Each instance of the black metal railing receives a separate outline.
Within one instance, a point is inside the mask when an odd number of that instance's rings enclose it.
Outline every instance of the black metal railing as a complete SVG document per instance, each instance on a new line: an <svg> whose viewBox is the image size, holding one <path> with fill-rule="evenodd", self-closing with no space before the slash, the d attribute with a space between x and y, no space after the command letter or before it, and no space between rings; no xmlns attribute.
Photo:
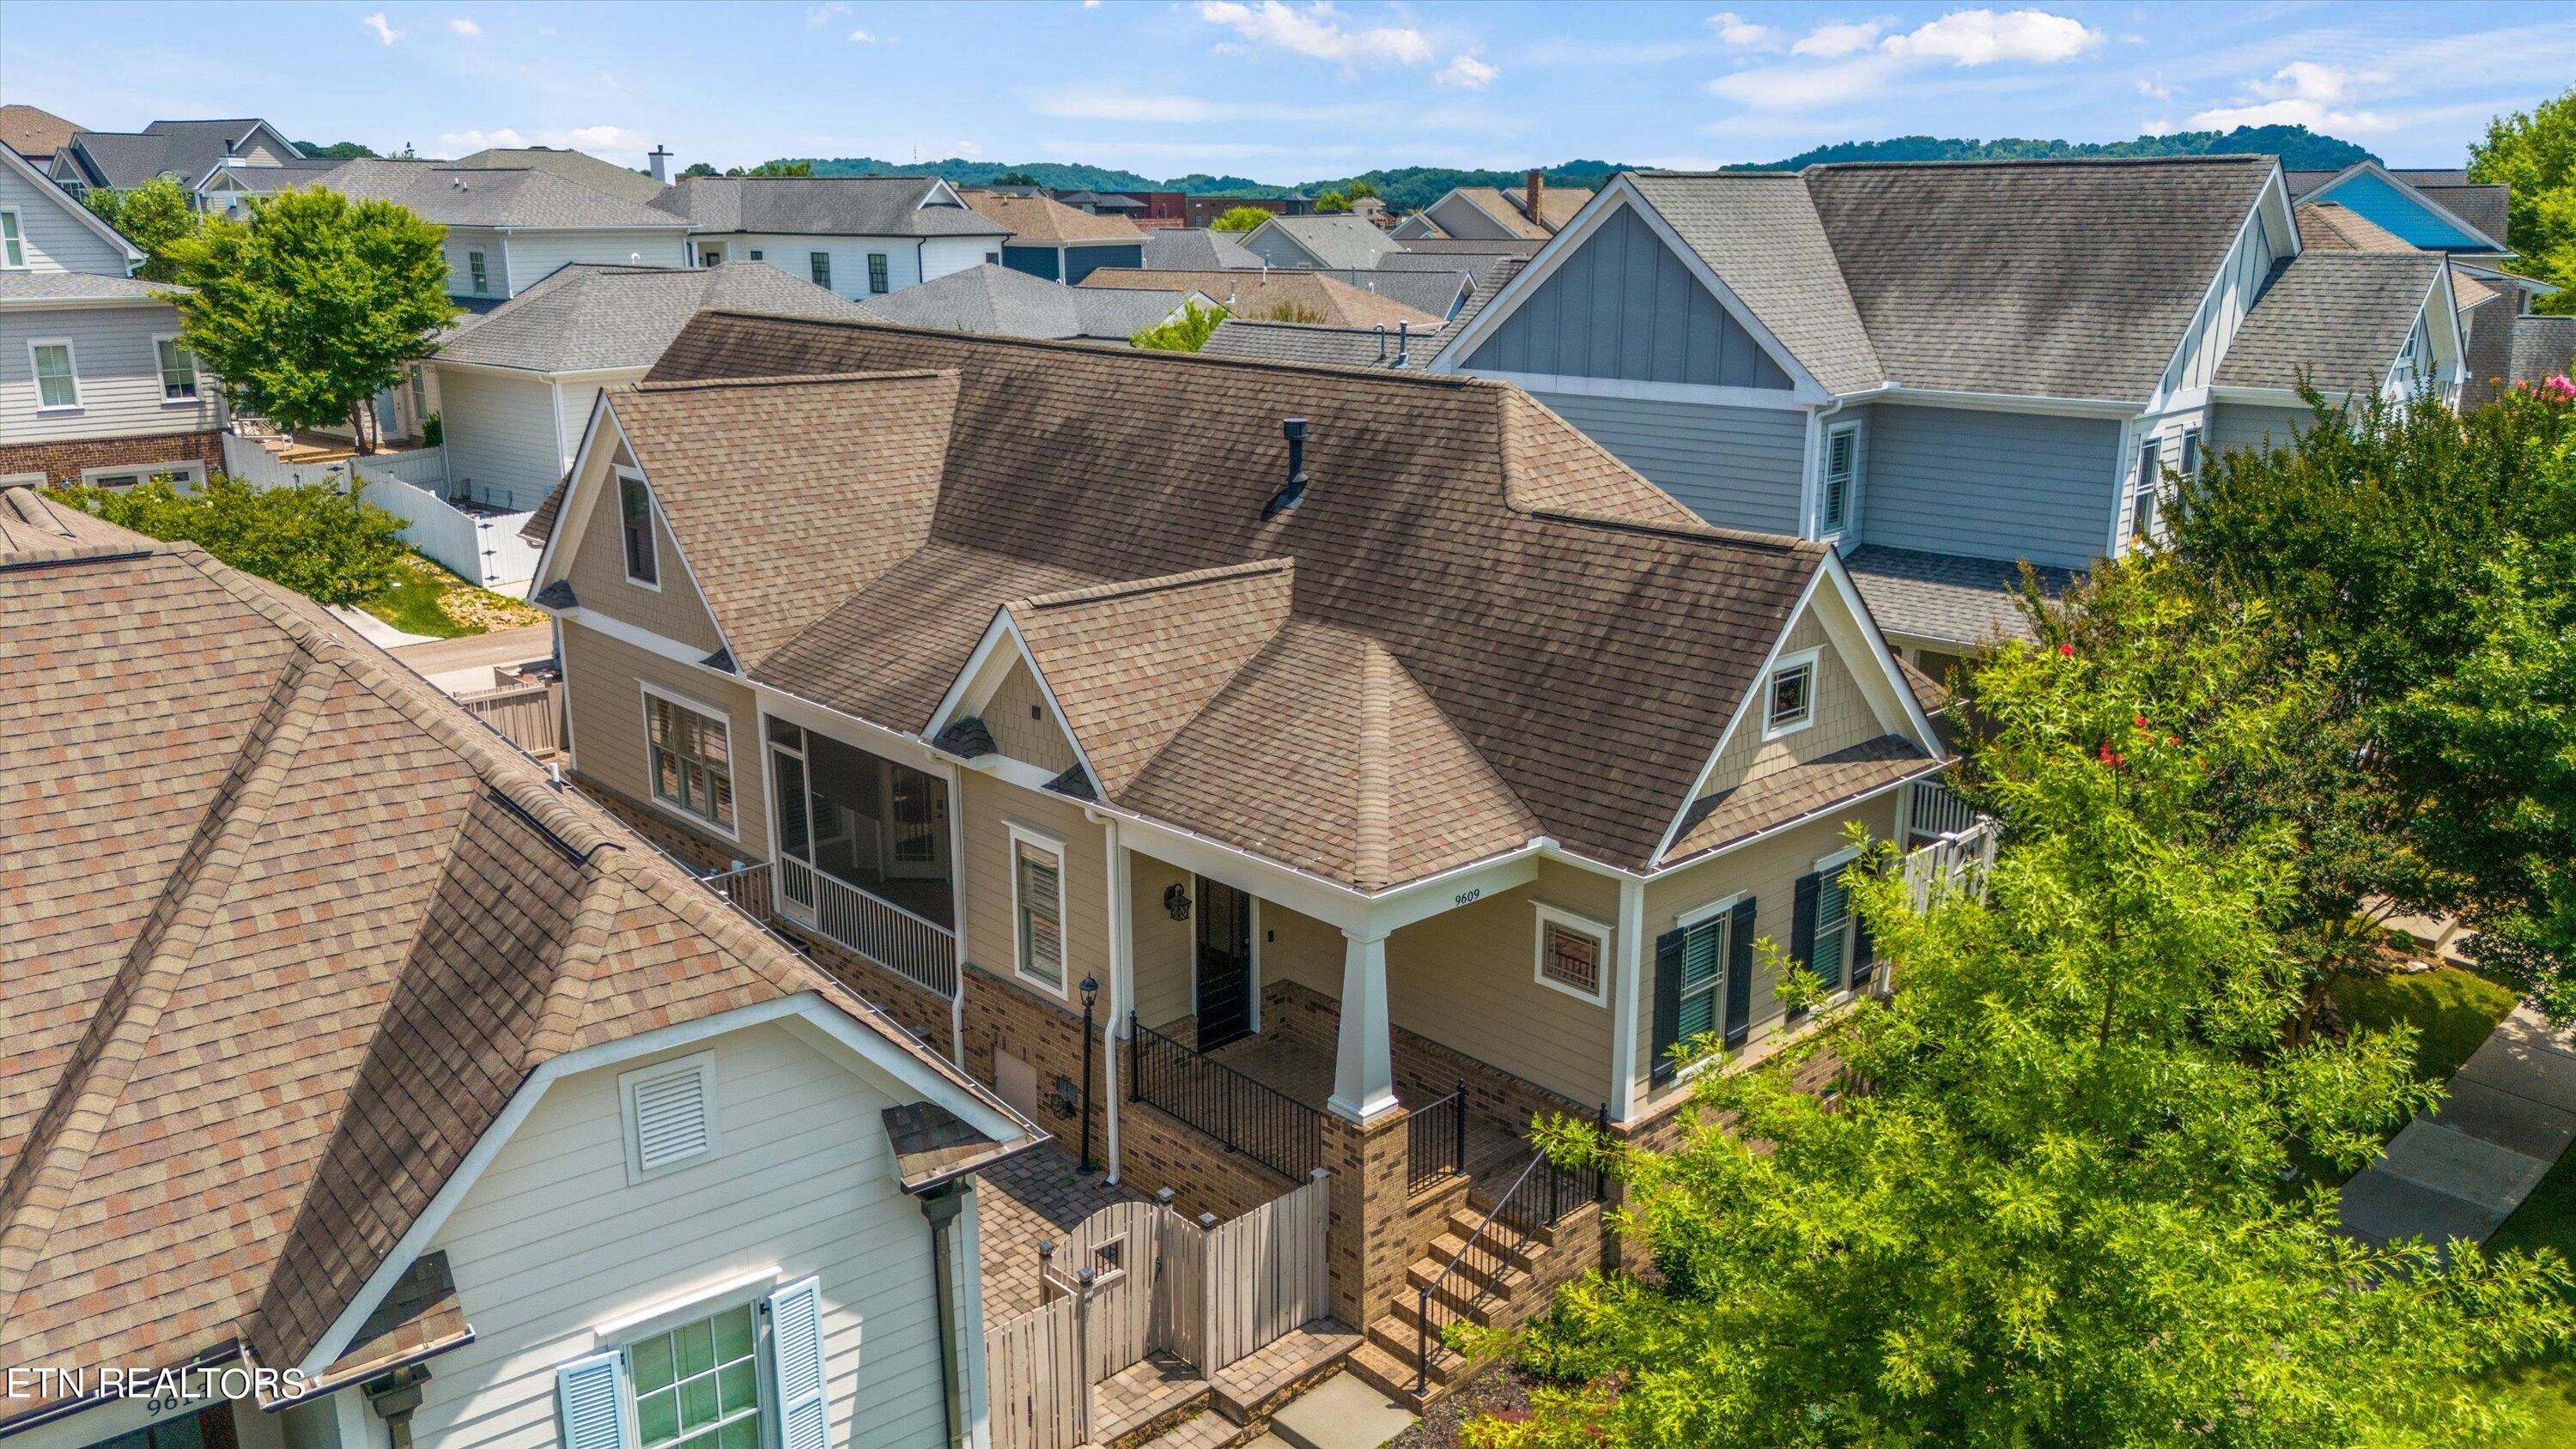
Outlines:
<svg viewBox="0 0 2576 1449"><path fill-rule="evenodd" d="M1430 1183L1464 1171L1466 1127L1466 1093L1462 1082L1451 1094L1411 1110L1407 1119L1408 1157L1408 1193L1417 1192Z"/></svg>
<svg viewBox="0 0 2576 1449"><path fill-rule="evenodd" d="M1238 1152L1302 1185L1322 1162L1323 1113L1140 1023L1131 1012L1128 1071L1131 1100L1146 1102L1221 1143L1230 1152Z"/></svg>
<svg viewBox="0 0 2576 1449"><path fill-rule="evenodd" d="M1448 1325L1499 1300L1534 1238L1585 1203L1606 1201L1607 1175L1598 1163L1569 1167L1536 1152L1431 1284L1417 1291L1416 1396L1427 1393L1429 1369ZM1607 1132L1606 1103L1596 1117L1596 1130Z"/></svg>

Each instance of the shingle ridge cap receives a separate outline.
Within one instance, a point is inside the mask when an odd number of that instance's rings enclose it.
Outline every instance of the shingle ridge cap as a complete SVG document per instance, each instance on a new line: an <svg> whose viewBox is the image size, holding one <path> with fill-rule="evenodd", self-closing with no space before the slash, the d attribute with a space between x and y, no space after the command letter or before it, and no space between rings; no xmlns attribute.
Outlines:
<svg viewBox="0 0 2576 1449"><path fill-rule="evenodd" d="M722 378L643 381L629 385L640 395L798 386L828 386L848 383L956 378L959 372L953 368L909 368L891 370L820 374L795 374L742 378Z"/></svg>
<svg viewBox="0 0 2576 1449"><path fill-rule="evenodd" d="M1928 170L2180 167L2198 165L2224 165L2271 164L2278 159L2271 154L2246 152L2180 155L1986 158L1946 158L1905 161L1889 160L1863 160L1815 163L1794 174L1804 175L1816 172L1863 170Z"/></svg>
<svg viewBox="0 0 2576 1449"><path fill-rule="evenodd" d="M1015 599L1004 605L1008 609L1042 611L1117 598L1140 596L1189 588L1205 583L1266 574L1294 574L1294 556L1280 556L1157 576L1096 584Z"/></svg>

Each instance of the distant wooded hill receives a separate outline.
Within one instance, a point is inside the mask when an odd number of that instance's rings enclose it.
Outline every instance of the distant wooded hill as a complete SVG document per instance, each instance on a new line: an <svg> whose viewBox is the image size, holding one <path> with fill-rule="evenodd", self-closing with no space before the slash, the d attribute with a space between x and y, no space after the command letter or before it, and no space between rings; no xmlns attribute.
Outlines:
<svg viewBox="0 0 2576 1449"><path fill-rule="evenodd" d="M960 185L986 184L1015 173L1054 189L1182 191L1189 194L1271 197L1346 189L1353 181L1368 180L1394 210L1423 208L1455 186L1518 187L1526 171L1419 167L1391 168L1288 186L1262 184L1243 177L1197 173L1157 180L1128 170L1055 162L997 163L958 158L907 164L868 158L786 158L809 160L817 176L936 175ZM2095 143L2015 138L1987 140L1914 136L1822 146L1771 164L1733 169L1796 169L1825 162L1996 159L2270 153L2293 169L2336 169L2375 156L2357 145L2296 126L2268 126L2138 137L2130 142ZM1629 164L1578 160L1547 167L1548 184L1594 189Z"/></svg>

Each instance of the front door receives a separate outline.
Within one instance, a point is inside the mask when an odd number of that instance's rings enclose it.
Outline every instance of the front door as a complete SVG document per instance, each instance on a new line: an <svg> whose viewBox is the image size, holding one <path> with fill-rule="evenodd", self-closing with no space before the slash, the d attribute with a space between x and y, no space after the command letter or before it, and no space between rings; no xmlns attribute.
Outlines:
<svg viewBox="0 0 2576 1449"><path fill-rule="evenodd" d="M887 808L884 874L889 879L946 879L948 836L939 781L930 775L893 762L885 762L883 785Z"/></svg>
<svg viewBox="0 0 2576 1449"><path fill-rule="evenodd" d="M1197 1046L1204 1052L1251 1034L1253 1027L1252 903L1246 892L1202 876L1196 879L1196 958Z"/></svg>

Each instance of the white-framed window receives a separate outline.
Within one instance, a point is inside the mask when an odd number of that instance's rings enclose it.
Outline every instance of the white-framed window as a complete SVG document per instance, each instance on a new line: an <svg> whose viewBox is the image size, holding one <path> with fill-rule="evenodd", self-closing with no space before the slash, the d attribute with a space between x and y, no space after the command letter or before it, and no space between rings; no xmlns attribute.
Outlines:
<svg viewBox="0 0 2576 1449"><path fill-rule="evenodd" d="M24 269L27 265L20 213L15 207L0 207L0 269Z"/></svg>
<svg viewBox="0 0 2576 1449"><path fill-rule="evenodd" d="M2202 463L2203 433L2199 427L2186 428L2181 437L2179 474L2186 479L2197 480Z"/></svg>
<svg viewBox="0 0 2576 1449"><path fill-rule="evenodd" d="M2130 537L2135 541L2144 543L2154 538L2158 517L2161 488L2161 446L2159 438L2150 437L2140 440L2132 486Z"/></svg>
<svg viewBox="0 0 2576 1449"><path fill-rule="evenodd" d="M643 686L650 788L657 804L730 837L735 833L735 797L730 757L729 724L721 712L667 693L648 683Z"/></svg>
<svg viewBox="0 0 2576 1449"><path fill-rule="evenodd" d="M1013 897L1014 973L1060 996L1067 996L1064 950L1065 899L1062 843L1014 824L1008 826Z"/></svg>
<svg viewBox="0 0 2576 1449"><path fill-rule="evenodd" d="M829 289L831 285L831 259L828 251L817 251L809 252L809 269L812 282L817 286Z"/></svg>
<svg viewBox="0 0 2576 1449"><path fill-rule="evenodd" d="M1819 505L1818 536L1830 539L1848 530L1853 520L1859 484L1860 425L1856 422L1834 426L1826 432Z"/></svg>
<svg viewBox="0 0 2576 1449"><path fill-rule="evenodd" d="M986 255L986 264L999 264L1002 258L1000 251L988 251Z"/></svg>
<svg viewBox="0 0 2576 1449"><path fill-rule="evenodd" d="M154 341L164 403L194 403L199 395L197 367L194 357L180 345L175 334L156 335Z"/></svg>
<svg viewBox="0 0 2576 1449"><path fill-rule="evenodd" d="M1676 1042L1719 1030L1722 1019L1722 997L1726 965L1730 951L1733 913L1740 897L1731 897L1681 916L1675 926L1683 934Z"/></svg>
<svg viewBox="0 0 2576 1449"><path fill-rule="evenodd" d="M888 254L883 253L869 253L867 262L869 291L873 294L884 294L890 291L890 270Z"/></svg>
<svg viewBox="0 0 2576 1449"><path fill-rule="evenodd" d="M654 506L649 486L640 474L622 468L616 470L622 555L626 579L629 583L658 593L658 546L653 522Z"/></svg>
<svg viewBox="0 0 2576 1449"><path fill-rule="evenodd" d="M748 251L748 259L754 261L760 261L764 259L764 254L762 249L754 248Z"/></svg>
<svg viewBox="0 0 2576 1449"><path fill-rule="evenodd" d="M1812 724L1815 714L1815 696L1819 650L1809 649L1783 658L1774 665L1767 678L1764 696L1764 738L1769 739L1801 730Z"/></svg>
<svg viewBox="0 0 2576 1449"><path fill-rule="evenodd" d="M202 482L200 465L184 461L137 465L111 465L86 469L81 476L82 485L107 488L131 488L143 482L166 478L175 485L193 486Z"/></svg>
<svg viewBox="0 0 2576 1449"><path fill-rule="evenodd" d="M467 255L471 289L474 295L489 295L489 278L485 252L472 249Z"/></svg>
<svg viewBox="0 0 2576 1449"><path fill-rule="evenodd" d="M559 1367L556 1377L558 1432L564 1449L825 1449L828 1433L819 1279L809 1278L772 1292L759 1291L775 1280L775 1271L754 1275L758 1288L737 1283L667 1312L648 1312L629 1326L608 1325L596 1330L603 1347Z"/></svg>
<svg viewBox="0 0 2576 1449"><path fill-rule="evenodd" d="M713 1158L719 1151L714 1081L714 1054L703 1052L623 1073L619 1079L629 1184Z"/></svg>
<svg viewBox="0 0 2576 1449"><path fill-rule="evenodd" d="M1841 880L1845 869L1857 858L1857 850L1846 848L1816 861L1814 867L1818 875L1813 943L1808 965L1832 994L1849 989L1851 948L1855 934L1848 890Z"/></svg>
<svg viewBox="0 0 2576 1449"><path fill-rule="evenodd" d="M1607 1004L1611 930L1602 923L1543 903L1537 903L1535 980L1540 984L1595 1006Z"/></svg>
<svg viewBox="0 0 2576 1449"><path fill-rule="evenodd" d="M31 367L36 383L38 412L74 410L80 407L75 343L67 338L31 340L29 344Z"/></svg>

